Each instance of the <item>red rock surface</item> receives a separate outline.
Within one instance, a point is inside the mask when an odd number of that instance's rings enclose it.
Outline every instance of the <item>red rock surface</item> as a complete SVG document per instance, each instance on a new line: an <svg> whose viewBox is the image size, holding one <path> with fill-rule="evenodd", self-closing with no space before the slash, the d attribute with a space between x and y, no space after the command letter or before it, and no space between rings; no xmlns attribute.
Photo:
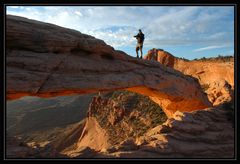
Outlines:
<svg viewBox="0 0 240 164"><path fill-rule="evenodd" d="M107 45L103 41L77 31L60 27L55 25L40 22L20 17L7 15L6 20L6 37L7 95L8 100L19 98L23 96L30 95L45 97L73 94L77 94L92 93L100 91L107 91L121 89L125 89L149 96L153 100L160 105L170 118L176 110L183 111L191 111L203 109L211 105L196 79L190 77L170 68L167 68L160 64L153 61L140 60L129 56L123 52L114 50L111 46Z"/></svg>
<svg viewBox="0 0 240 164"><path fill-rule="evenodd" d="M150 49L148 53L144 58L148 60L152 60L157 61L162 64L168 67L173 68L185 74L185 75L189 75L196 78L203 87L205 92L207 93L209 99L214 105L218 105L223 103L227 101L231 101L233 99L234 79L234 63L233 58L228 61L221 60L216 58L215 60L197 60L189 61L178 58L167 52L160 49Z"/></svg>
<svg viewBox="0 0 240 164"><path fill-rule="evenodd" d="M168 52L160 49L154 49L156 48L149 50L147 55L143 58L149 60L155 60L166 66L173 68L174 68L174 64L177 59L174 56Z"/></svg>
<svg viewBox="0 0 240 164"><path fill-rule="evenodd" d="M108 149L105 154L116 157L123 158L192 158L234 158L234 128L231 120L229 120L229 114L231 115L233 105L229 104L225 106L220 106L206 109L189 113L176 112L172 118L168 119L165 123L154 128L149 130L146 134L139 138L135 141L131 142L126 141L120 146Z"/></svg>

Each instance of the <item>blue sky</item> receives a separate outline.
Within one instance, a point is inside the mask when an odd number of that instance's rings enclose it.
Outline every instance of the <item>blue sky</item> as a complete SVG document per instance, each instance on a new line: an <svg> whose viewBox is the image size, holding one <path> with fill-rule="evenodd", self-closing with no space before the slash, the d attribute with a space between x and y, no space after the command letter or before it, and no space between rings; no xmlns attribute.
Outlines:
<svg viewBox="0 0 240 164"><path fill-rule="evenodd" d="M234 51L234 6L7 6L7 14L16 15L54 24L65 27L77 30L103 40L116 49L121 50L132 56L136 56L135 48L136 44L136 40L133 36L137 34L139 29L141 29L145 35L145 40L143 49L143 53L146 54L149 49L156 48L163 49L176 56L191 59L205 57L210 57L220 55L233 55Z"/></svg>

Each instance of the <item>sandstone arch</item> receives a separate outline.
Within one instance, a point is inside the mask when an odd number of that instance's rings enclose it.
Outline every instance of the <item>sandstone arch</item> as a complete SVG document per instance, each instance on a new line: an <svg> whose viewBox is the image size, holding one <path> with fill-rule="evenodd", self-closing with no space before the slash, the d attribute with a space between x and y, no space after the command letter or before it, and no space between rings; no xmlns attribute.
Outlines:
<svg viewBox="0 0 240 164"><path fill-rule="evenodd" d="M7 100L14 99L28 95L44 97L72 94L78 94L91 93L101 91L109 91L119 89L125 89L149 96L153 100L158 103L170 118L175 111L190 111L203 109L211 105L206 96L201 90L200 86L197 80L189 76L186 76L180 72L164 66L154 61L139 60L131 57L123 52L114 50L113 48L102 41L91 36L83 34L74 30L64 28L54 25L27 19L20 17L8 15L6 21L6 72Z"/></svg>

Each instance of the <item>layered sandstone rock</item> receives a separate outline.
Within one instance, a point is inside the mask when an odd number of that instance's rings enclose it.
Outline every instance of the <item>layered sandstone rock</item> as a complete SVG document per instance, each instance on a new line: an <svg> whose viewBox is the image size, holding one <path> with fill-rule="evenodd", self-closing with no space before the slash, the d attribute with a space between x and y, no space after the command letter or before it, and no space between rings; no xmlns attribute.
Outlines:
<svg viewBox="0 0 240 164"><path fill-rule="evenodd" d="M78 141L77 147L83 147L85 146L90 147L97 151L108 148L110 145L108 140L108 136L107 132L103 129L101 127L97 121L94 117L88 117L86 120L86 122L84 128L80 137Z"/></svg>
<svg viewBox="0 0 240 164"><path fill-rule="evenodd" d="M155 60L168 67L173 68L185 74L185 75L189 75L196 78L202 86L203 90L207 93L209 99L214 105L218 105L226 101L230 101L233 99L234 79L234 61L232 60L227 61L221 60L197 60L189 61L178 58L167 52L160 49L153 49L148 51L148 54L143 58L150 60Z"/></svg>
<svg viewBox="0 0 240 164"><path fill-rule="evenodd" d="M154 128L149 130L145 135L139 138L134 142L127 141L122 144L125 146L120 146L106 150L105 154L122 158L192 158L234 158L234 124L232 113L233 115L233 104L230 103L220 106L190 113L176 112L172 118L167 120L165 123Z"/></svg>
<svg viewBox="0 0 240 164"><path fill-rule="evenodd" d="M213 102L213 105L217 105L221 104L225 102L228 102L232 100L234 96L234 91L233 93L232 87L228 82L222 79L218 80L220 81L215 81L212 83L210 83L208 89L207 88L206 92L210 101Z"/></svg>
<svg viewBox="0 0 240 164"><path fill-rule="evenodd" d="M168 52L161 49L158 49L154 48L150 50L149 50L147 55L143 57L145 58L143 59L151 60L155 60L166 66L173 68L174 68L174 65L177 59L178 58L176 58L171 54Z"/></svg>
<svg viewBox="0 0 240 164"><path fill-rule="evenodd" d="M33 95L43 97L47 97L61 95L90 93L101 91L107 91L119 89L125 89L149 96L151 98L160 105L170 118L176 110L183 111L188 111L199 110L211 106L206 96L202 91L199 84L196 79L186 76L179 72L155 62L136 59L129 56L123 52L114 50L111 46L106 45L103 41L70 29L65 28L20 17L8 15L6 19L6 38L7 94L7 99L14 99L28 95Z"/></svg>

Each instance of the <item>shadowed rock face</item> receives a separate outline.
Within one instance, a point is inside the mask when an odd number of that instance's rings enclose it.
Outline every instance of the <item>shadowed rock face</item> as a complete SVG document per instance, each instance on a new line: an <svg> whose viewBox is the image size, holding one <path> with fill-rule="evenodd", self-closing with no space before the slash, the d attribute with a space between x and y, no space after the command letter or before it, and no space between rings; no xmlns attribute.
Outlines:
<svg viewBox="0 0 240 164"><path fill-rule="evenodd" d="M144 157L157 158L234 158L234 129L229 118L234 118L229 116L229 114L234 111L232 107L234 105L230 103L228 104L222 105L215 107L189 113L176 112L173 117L168 119L164 124L157 126L149 131L139 138L134 142L125 141L122 146L115 147L107 150L108 155L116 156L122 158L140 158Z"/></svg>
<svg viewBox="0 0 240 164"><path fill-rule="evenodd" d="M168 68L154 61L139 60L129 56L123 52L114 50L113 48L102 41L91 36L83 34L77 31L60 27L55 25L40 22L20 17L8 15L6 21L6 36L7 98L9 100L18 98L29 95L44 97L49 97L63 95L92 93L100 91L108 91L121 89L125 89L149 96L154 101L160 105L168 116L169 118L178 110L183 112L203 109L211 105L207 98L206 94L203 93L197 80L170 68Z"/></svg>

